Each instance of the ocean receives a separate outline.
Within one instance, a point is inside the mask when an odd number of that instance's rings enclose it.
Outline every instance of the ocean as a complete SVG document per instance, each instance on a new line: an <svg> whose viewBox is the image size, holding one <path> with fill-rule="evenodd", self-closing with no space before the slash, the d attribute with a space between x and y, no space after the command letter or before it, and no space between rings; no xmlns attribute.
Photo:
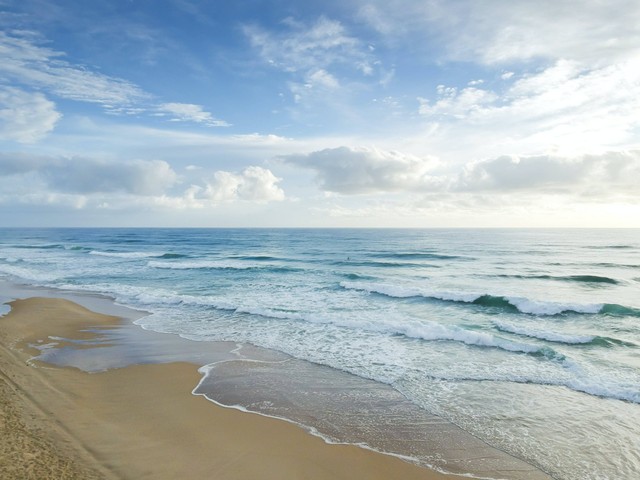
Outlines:
<svg viewBox="0 0 640 480"><path fill-rule="evenodd" d="M194 392L219 403L297 422L329 441L355 443L409 458L437 469L490 477L481 460L467 461L452 454L458 442L468 441L471 449L487 445L538 468L558 479L640 479L640 230L567 229L0 229L0 278L12 283L109 296L121 304L150 313L135 319L135 327L165 333L191 341L232 344L227 354L248 352L242 360L227 360L202 366L203 380ZM110 368L108 362L90 369ZM3 302L11 296L0 291Z"/></svg>

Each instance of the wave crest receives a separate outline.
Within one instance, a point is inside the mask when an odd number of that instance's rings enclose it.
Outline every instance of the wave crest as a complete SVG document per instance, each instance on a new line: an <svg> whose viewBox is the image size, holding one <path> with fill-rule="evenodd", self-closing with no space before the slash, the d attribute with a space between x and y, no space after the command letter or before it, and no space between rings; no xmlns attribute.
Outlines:
<svg viewBox="0 0 640 480"><path fill-rule="evenodd" d="M574 304L540 301L520 297L470 293L436 292L410 286L401 286L382 283L348 282L344 281L339 283L342 288L373 293L395 298L410 298L421 297L429 300L471 304L516 313L520 313L543 316L550 316L569 313L584 314L605 314L615 316L629 316L640 317L640 309L614 304L604 304L600 303L588 304Z"/></svg>

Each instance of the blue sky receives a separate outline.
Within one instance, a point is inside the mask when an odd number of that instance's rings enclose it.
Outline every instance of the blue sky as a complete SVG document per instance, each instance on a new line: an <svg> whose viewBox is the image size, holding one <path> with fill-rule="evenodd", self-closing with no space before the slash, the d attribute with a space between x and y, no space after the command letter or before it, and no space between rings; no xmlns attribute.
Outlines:
<svg viewBox="0 0 640 480"><path fill-rule="evenodd" d="M0 223L7 226L379 226L408 227L523 226L640 227L640 2L634 1L421 0L279 1L112 0L103 2L26 0L0 0Z"/></svg>

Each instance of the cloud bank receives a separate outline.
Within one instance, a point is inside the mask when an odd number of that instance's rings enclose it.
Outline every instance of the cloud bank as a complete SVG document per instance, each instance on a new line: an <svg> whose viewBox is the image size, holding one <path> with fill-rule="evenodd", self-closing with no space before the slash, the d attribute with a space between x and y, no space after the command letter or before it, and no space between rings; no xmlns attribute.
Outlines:
<svg viewBox="0 0 640 480"><path fill-rule="evenodd" d="M82 208L88 205L117 208L131 208L135 206L153 206L175 208L202 208L237 202L257 203L261 204L285 199L284 191L277 184L281 181L270 170L255 166L248 167L239 173L220 170L181 191L180 186L185 181L167 162L160 160L146 160L118 161L76 157L54 157L1 153L0 158L0 184L4 193L0 200L47 204L62 202Z"/></svg>
<svg viewBox="0 0 640 480"><path fill-rule="evenodd" d="M279 157L285 162L315 171L320 188L326 191L344 194L362 194L430 188L438 180L427 174L436 161L432 158L422 158L393 151L386 151L375 148L359 147L341 147L313 152L305 155L291 155Z"/></svg>
<svg viewBox="0 0 640 480"><path fill-rule="evenodd" d="M619 196L633 197L640 200L640 191L637 187L637 182L640 177L640 150L607 152L599 155L585 155L574 157L551 155L523 156L502 156L488 160L466 163L458 172L438 173L437 168L440 164L434 158L424 158L372 148L342 147L322 150L303 155L292 155L280 157L284 162L314 171L318 185L324 191L348 195L378 193L409 192L425 194L439 193L448 195L466 193L489 193L508 194L518 192L575 196L611 198Z"/></svg>

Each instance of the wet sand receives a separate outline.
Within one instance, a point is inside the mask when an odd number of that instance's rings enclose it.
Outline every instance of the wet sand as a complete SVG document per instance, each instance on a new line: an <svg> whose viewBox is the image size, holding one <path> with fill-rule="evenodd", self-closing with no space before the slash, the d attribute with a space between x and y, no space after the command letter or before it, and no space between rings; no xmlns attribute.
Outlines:
<svg viewBox="0 0 640 480"><path fill-rule="evenodd" d="M39 352L29 345L43 345L53 336L75 339L91 339L97 333L87 331L118 325L121 319L92 312L79 305L63 299L33 298L11 302L12 311L0 320L0 478L51 479L79 478L130 479L174 479L178 478L259 479L448 479L454 478L403 461L394 457L347 445L331 445L290 423L221 407L190 393L201 378L194 363L137 365L91 374L72 368L59 368L29 360Z"/></svg>

